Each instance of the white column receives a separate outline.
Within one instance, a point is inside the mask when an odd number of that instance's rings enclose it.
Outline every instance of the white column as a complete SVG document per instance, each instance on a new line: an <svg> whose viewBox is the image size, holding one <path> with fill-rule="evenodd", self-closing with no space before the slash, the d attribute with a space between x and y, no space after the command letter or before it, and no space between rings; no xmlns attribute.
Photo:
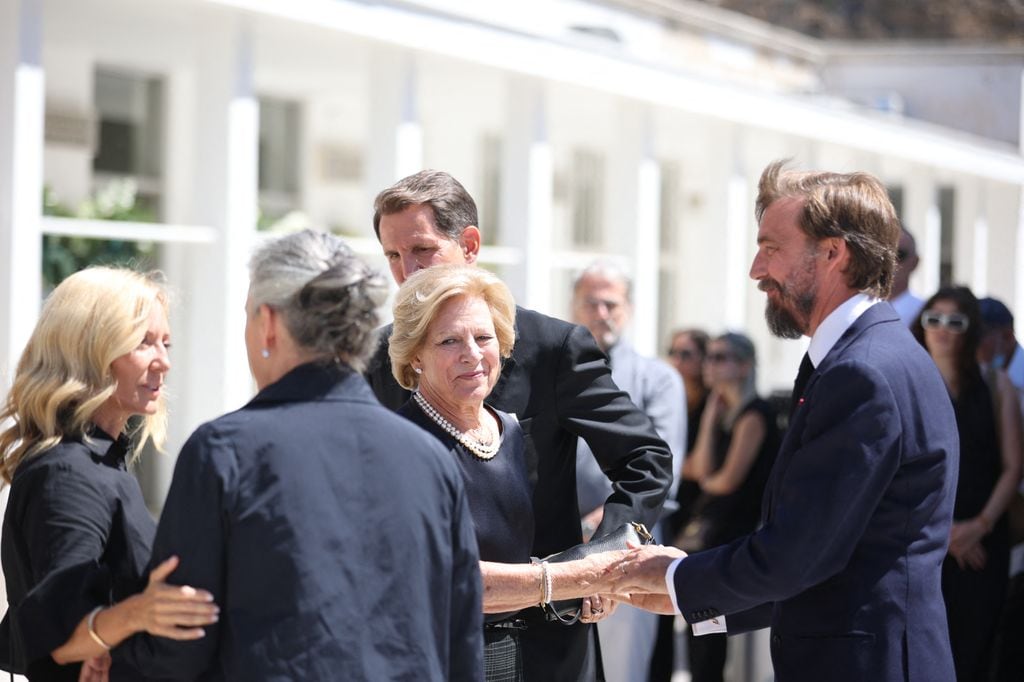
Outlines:
<svg viewBox="0 0 1024 682"><path fill-rule="evenodd" d="M37 318L41 294L41 228L43 132L44 110L44 74L42 64L42 0L4 0L0 5L0 396L6 395L17 361ZM0 493L0 523L6 506L10 487L4 486ZM6 584L0 576L0 609L6 609Z"/></svg>
<svg viewBox="0 0 1024 682"><path fill-rule="evenodd" d="M547 133L543 84L526 78L509 77L508 118L503 154L501 213L502 236L500 243L521 249L524 256L522 263L515 270L505 271L505 280L519 304L544 311L551 309L553 292L551 271L553 160Z"/></svg>
<svg viewBox="0 0 1024 682"><path fill-rule="evenodd" d="M1021 188L1004 183L986 182L984 195L983 214L986 218L988 237L987 274L985 282L985 294L1001 299L1012 310L1020 310L1022 300L1017 298L1021 280L1021 263L1024 216L1021 204ZM1023 317L1018 314L1017 319Z"/></svg>
<svg viewBox="0 0 1024 682"><path fill-rule="evenodd" d="M41 226L44 95L44 74L42 64L42 0L6 0L0 3L0 394L4 394L15 369L17 361L37 318L41 294Z"/></svg>
<svg viewBox="0 0 1024 682"><path fill-rule="evenodd" d="M754 232L752 204L749 198L749 181L736 164L729 175L726 187L726 219L725 230L726 270L724 282L724 322L728 329L743 330L747 322L747 295L751 285L749 275L750 261L749 256L751 239Z"/></svg>
<svg viewBox="0 0 1024 682"><path fill-rule="evenodd" d="M906 227L915 237L920 262L911 279L910 288L918 295L926 298L938 289L940 272L941 226L941 216L938 205L937 191L933 180L924 168L917 166L909 168L905 186L904 221Z"/></svg>
<svg viewBox="0 0 1024 682"><path fill-rule="evenodd" d="M980 283L983 289L986 281L985 252L979 251L979 247L984 247L987 237L985 225L979 225L979 221L984 223L982 202L979 193L980 182L976 179L957 177L950 183L953 188L954 198L952 215L953 233L953 264L952 281L970 286L976 295L981 296L974 284ZM979 245L979 239L984 240ZM980 226L982 233L978 232Z"/></svg>
<svg viewBox="0 0 1024 682"><path fill-rule="evenodd" d="M1024 338L1024 298L1024 184L1018 188L1018 206L1016 232L1016 241L1015 258L1013 262L1014 282L1014 298L1011 308L1018 311L1015 317L1015 331L1018 339ZM1024 147L1024 138L1022 138L1022 147Z"/></svg>
<svg viewBox="0 0 1024 682"><path fill-rule="evenodd" d="M413 53L384 45L373 47L370 69L370 117L365 156L368 199L366 203L368 216L372 216L372 201L378 193L398 180L423 169L423 133L418 117L416 64Z"/></svg>
<svg viewBox="0 0 1024 682"><path fill-rule="evenodd" d="M191 222L216 228L220 234L217 243L190 247L187 279L176 283L184 294L178 308L186 334L177 333L189 362L178 364L174 371L179 394L190 398L178 404L172 417L176 432L186 433L202 422L242 405L253 393L243 340L245 318L243 310L248 284L247 265L254 239L258 193L258 104L253 91L251 34L244 20L227 16L206 25L197 59L195 138L173 141L202 151L193 158L194 218Z"/></svg>
<svg viewBox="0 0 1024 682"><path fill-rule="evenodd" d="M613 141L606 173L606 209L608 217L608 245L612 254L625 256L633 281L633 321L629 334L635 347L642 354L657 355L657 343L659 278L661 175L659 166L652 153L652 130L649 113L641 104L623 101L617 111L617 136Z"/></svg>
<svg viewBox="0 0 1024 682"><path fill-rule="evenodd" d="M170 324L176 345L172 354L172 369L169 375L168 431L165 449L167 456L152 455L141 458L137 473L148 503L157 508L161 507L172 478L176 455L198 423L212 415L193 404L195 397L208 391L207 383L197 384L196 374L187 372L196 362L205 366L211 360L197 354L201 345L192 341L196 336L206 334L208 330L195 326L202 313L194 309L207 304L201 288L208 282L193 269L197 259L205 263L204 250L213 249L217 246L171 243L162 244L160 268L166 275L171 290L182 294L172 301ZM162 219L169 224L192 224L196 217L193 205L196 159L206 157L196 146L196 120L200 112L196 100L195 72L184 62L164 75L163 141ZM214 410L212 405L204 410Z"/></svg>
<svg viewBox="0 0 1024 682"><path fill-rule="evenodd" d="M975 295L980 298L988 295L988 260L989 238L989 226L987 218L983 213L979 213L974 221L973 236L973 259L971 287Z"/></svg>

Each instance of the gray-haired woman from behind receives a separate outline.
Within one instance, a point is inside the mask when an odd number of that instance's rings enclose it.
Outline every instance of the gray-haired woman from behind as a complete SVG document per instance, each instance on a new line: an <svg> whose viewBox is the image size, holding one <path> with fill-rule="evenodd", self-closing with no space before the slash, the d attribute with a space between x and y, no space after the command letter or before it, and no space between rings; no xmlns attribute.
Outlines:
<svg viewBox="0 0 1024 682"><path fill-rule="evenodd" d="M386 298L386 282L335 237L307 230L264 243L251 259L245 340L250 366L260 392L246 406L200 427L182 449L154 545L154 561L175 553L190 570L173 577L210 591L222 608L222 618L196 646L173 646L149 637L132 650L140 665L159 675L177 679L300 680L478 680L482 678L481 589L476 542L459 470L434 438L380 406L359 372L374 342L378 307Z"/></svg>

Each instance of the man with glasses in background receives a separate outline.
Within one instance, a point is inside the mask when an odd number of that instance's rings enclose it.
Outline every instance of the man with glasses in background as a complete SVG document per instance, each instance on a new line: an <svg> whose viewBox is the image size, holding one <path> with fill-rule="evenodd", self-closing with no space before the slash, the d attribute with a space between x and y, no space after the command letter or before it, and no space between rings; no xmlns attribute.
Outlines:
<svg viewBox="0 0 1024 682"><path fill-rule="evenodd" d="M661 520L653 531L658 542L669 542L664 525L665 517L675 509L675 498L685 450L686 417L683 384L677 372L661 360L640 354L624 336L632 317L632 280L619 266L607 261L598 261L588 266L574 281L572 301L573 322L587 328L602 351L607 355L613 380L649 418L672 452L672 483ZM657 615L627 606L619 606L616 612L597 625L601 638L601 650L606 680L634 680L648 669L653 651L657 622ZM576 465L577 492L584 538L588 540L602 520L605 500L613 493L612 482L602 469L586 441L578 440Z"/></svg>
<svg viewBox="0 0 1024 682"><path fill-rule="evenodd" d="M909 327L921 311L924 300L913 293L909 288L909 278L920 262L916 247L916 242L913 236L905 227L901 226L900 236L897 247L897 260L891 292L888 299L905 325Z"/></svg>

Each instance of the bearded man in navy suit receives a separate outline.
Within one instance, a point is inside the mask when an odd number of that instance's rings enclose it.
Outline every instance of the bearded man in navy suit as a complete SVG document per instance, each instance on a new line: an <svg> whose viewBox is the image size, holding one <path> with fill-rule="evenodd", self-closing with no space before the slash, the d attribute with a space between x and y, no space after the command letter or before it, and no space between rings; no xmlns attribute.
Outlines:
<svg viewBox="0 0 1024 682"><path fill-rule="evenodd" d="M655 610L681 613L696 631L740 632L770 626L772 659L778 681L952 682L954 678L939 573L949 536L958 469L958 436L950 399L936 368L885 299L892 282L900 225L883 186L870 174L794 173L776 161L762 173L757 201L758 249L749 273L767 295L766 317L772 333L785 338L812 338L795 388L791 420L766 489L760 530L733 543L688 556L671 548L649 547L626 553L606 566L605 586Z"/></svg>

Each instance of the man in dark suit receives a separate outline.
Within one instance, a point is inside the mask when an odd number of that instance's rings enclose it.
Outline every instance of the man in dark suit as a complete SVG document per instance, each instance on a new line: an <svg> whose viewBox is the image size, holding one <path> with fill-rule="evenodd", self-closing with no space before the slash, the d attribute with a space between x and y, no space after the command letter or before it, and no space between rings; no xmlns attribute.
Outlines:
<svg viewBox="0 0 1024 682"><path fill-rule="evenodd" d="M654 527L671 481L671 453L648 419L612 381L607 361L587 329L519 307L516 316L516 340L513 352L487 402L497 409L516 414L527 437L527 457L534 486L535 539L531 554L542 557L578 544L582 538L577 502L575 470L577 437L585 439L614 488L605 502L603 520L595 533L595 538L632 520ZM475 263L481 244L475 203L460 183L447 173L426 170L408 177L381 192L375 200L374 228L397 284L420 269L443 263ZM546 623L538 607L522 613L529 625L521 635L526 680L584 680L589 626ZM381 333L381 343L367 370L367 377L382 404L398 410L410 396L393 378L387 350L390 326Z"/></svg>
<svg viewBox="0 0 1024 682"><path fill-rule="evenodd" d="M666 547L627 553L606 574L617 592L667 592L667 597L637 596L651 608L670 602L700 632L725 630L729 634L770 625L772 658L777 680L952 682L954 676L941 591L940 568L948 541L957 476L959 447L953 410L937 369L884 298L891 286L899 224L882 184L868 174L788 173L776 162L763 171L757 200L758 248L750 273L768 295L766 317L772 333L785 338L812 337L794 393L792 418L766 489L760 530L733 543L689 556Z"/></svg>

